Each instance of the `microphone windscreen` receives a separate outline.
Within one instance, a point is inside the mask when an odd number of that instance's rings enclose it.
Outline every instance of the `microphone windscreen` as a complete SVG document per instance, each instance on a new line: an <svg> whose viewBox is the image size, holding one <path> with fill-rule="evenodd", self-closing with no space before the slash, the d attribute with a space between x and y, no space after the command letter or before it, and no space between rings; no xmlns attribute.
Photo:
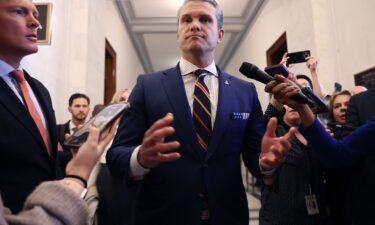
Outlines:
<svg viewBox="0 0 375 225"><path fill-rule="evenodd" d="M273 80L273 77L260 70L259 69L258 67L252 64L247 62L243 62L239 70L239 71L247 77L251 79L254 79L262 83L266 84L272 80Z"/></svg>

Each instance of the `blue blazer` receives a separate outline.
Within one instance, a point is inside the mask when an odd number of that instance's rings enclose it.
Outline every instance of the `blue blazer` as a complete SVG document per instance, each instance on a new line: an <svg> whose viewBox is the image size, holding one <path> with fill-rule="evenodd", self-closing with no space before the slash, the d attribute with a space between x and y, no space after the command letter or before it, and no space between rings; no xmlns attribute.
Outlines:
<svg viewBox="0 0 375 225"><path fill-rule="evenodd" d="M52 158L48 154L45 145L37 127L31 116L25 107L4 80L0 78L0 176L0 189L5 206L9 207L14 214L20 211L26 198L42 181L53 180L57 178L57 162L56 155L57 137L56 122L50 96L48 90L37 80L31 77L25 71L25 77L36 96L45 116L52 148Z"/></svg>
<svg viewBox="0 0 375 225"><path fill-rule="evenodd" d="M375 148L375 116L369 122L362 126L346 137L339 141L333 138L328 134L320 123L315 119L314 123L308 128L302 130L303 135L305 136L320 159L323 164L328 167L341 167L354 164L365 157L374 154Z"/></svg>
<svg viewBox="0 0 375 225"><path fill-rule="evenodd" d="M352 174L348 177L350 184L345 201L346 205L346 210L345 215L351 224L373 224L373 216L375 209L373 202L375 202L375 166L373 162L375 162L375 143L374 139L375 135L375 116L371 120L340 141L335 140L327 133L319 122L315 120L313 125L302 131L303 135L308 139L309 144L313 146L312 149L316 152L322 163L329 167L340 167L349 165L353 165Z"/></svg>
<svg viewBox="0 0 375 225"><path fill-rule="evenodd" d="M219 93L218 108L208 152L204 152L200 149L196 136L191 112L180 71L178 66L171 69L160 72L139 76L135 87L129 99L132 108L123 117L112 146L109 150L107 156L107 164L113 175L128 180L130 158L133 151L142 141L145 131L157 120L163 117L169 112L173 113L175 119L172 125L175 129L175 133L165 141L178 140L182 146L176 150L182 157L174 162L164 163L155 168L150 170L141 182L137 205L136 224L185 225L199 225L201 221L202 202L198 195L205 192L207 195L212 225L248 225L249 217L248 206L240 169L240 157L241 153L246 165L255 177L259 175L259 159L261 139L264 133L265 127L262 117L263 115L254 85L229 75L219 70Z"/></svg>

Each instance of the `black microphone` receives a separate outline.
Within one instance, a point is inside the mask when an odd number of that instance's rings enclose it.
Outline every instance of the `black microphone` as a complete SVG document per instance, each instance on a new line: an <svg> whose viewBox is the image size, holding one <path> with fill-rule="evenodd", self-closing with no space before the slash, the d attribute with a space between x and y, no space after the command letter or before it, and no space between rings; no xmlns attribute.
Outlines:
<svg viewBox="0 0 375 225"><path fill-rule="evenodd" d="M254 79L262 83L266 84L275 79L271 76L261 70L256 66L250 63L245 62L244 61L239 70L242 74L251 79ZM302 93L299 93L295 95L290 98L294 100L297 102L305 104L307 104L310 106L315 104Z"/></svg>

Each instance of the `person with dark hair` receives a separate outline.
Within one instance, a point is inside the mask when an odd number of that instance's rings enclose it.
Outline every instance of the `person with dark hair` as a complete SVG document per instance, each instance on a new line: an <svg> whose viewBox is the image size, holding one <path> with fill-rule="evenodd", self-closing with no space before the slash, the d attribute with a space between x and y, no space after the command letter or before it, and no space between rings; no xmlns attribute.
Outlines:
<svg viewBox="0 0 375 225"><path fill-rule="evenodd" d="M113 143L107 154L107 165L112 174L120 178L129 185L138 184L139 189L136 205L136 225L160 224L165 225L198 225L202 224L223 225L233 224L242 225L249 225L249 209L240 170L241 153L244 162L254 176L260 177L262 172L265 176L272 174L275 168L280 164L290 148L290 139L296 129L292 129L284 138L275 137L276 120L271 119L266 133L261 108L254 85L228 74L220 69L214 62L214 55L217 45L223 41L224 35L222 11L214 0L186 0L178 11L178 29L177 37L181 54L180 60L176 67L155 73L140 75L129 99L131 107L124 115Z"/></svg>
<svg viewBox="0 0 375 225"><path fill-rule="evenodd" d="M73 106L75 100L78 99L82 98L86 100L87 104L88 107L90 104L90 99L87 95L80 93L75 93L71 95L69 99L69 106Z"/></svg>
<svg viewBox="0 0 375 225"><path fill-rule="evenodd" d="M71 119L66 122L67 123L57 125L58 141L62 149L58 149L58 157L60 165L64 172L67 164L72 157L72 154L70 148L65 146L64 142L66 138L65 134L73 134L78 128L84 124L89 113L90 109L89 107L90 101L89 97L87 95L80 93L75 93L70 96L68 103L68 110L71 114Z"/></svg>
<svg viewBox="0 0 375 225"><path fill-rule="evenodd" d="M302 87L310 87L313 91L314 87L313 89L313 84L311 80L307 75L302 74L298 74L296 75L297 83Z"/></svg>

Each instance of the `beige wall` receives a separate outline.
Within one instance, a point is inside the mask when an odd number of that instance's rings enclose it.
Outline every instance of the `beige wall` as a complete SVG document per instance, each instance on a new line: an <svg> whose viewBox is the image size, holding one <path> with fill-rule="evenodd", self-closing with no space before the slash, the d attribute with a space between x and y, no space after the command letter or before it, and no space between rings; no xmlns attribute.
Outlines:
<svg viewBox="0 0 375 225"><path fill-rule="evenodd" d="M288 48L290 52L308 49L316 56L320 59L319 73L320 79L328 92L333 92L333 83L337 81L343 84L343 88L351 88L354 84L353 74L375 66L375 16L371 11L375 6L375 1L369 0L361 0L357 1L345 0L267 0L256 20L249 31L244 41L240 46L226 69L233 74L237 74L240 78L247 79L239 73L238 69L243 61L251 62L261 68L266 67L266 51L277 39L286 30L288 42ZM263 92L264 85L255 81L262 104L262 106L266 106L268 102L268 95ZM305 64L299 64L294 69L295 72L309 74Z"/></svg>
<svg viewBox="0 0 375 225"><path fill-rule="evenodd" d="M79 92L86 93L92 100L91 106L103 102L104 94L104 72L105 38L107 38L117 53L117 88L127 87L131 87L135 84L136 78L139 73L143 73L142 67L128 36L127 31L122 24L120 16L114 1L100 0L49 0L53 3L52 18L52 37L50 45L41 45L37 54L26 57L23 61L23 65L26 70L36 78L40 80L49 90L52 98L57 119L60 123L69 119L70 115L67 110L68 100L69 96L75 92ZM44 0L35 0L34 2L42 1L47 2Z"/></svg>

